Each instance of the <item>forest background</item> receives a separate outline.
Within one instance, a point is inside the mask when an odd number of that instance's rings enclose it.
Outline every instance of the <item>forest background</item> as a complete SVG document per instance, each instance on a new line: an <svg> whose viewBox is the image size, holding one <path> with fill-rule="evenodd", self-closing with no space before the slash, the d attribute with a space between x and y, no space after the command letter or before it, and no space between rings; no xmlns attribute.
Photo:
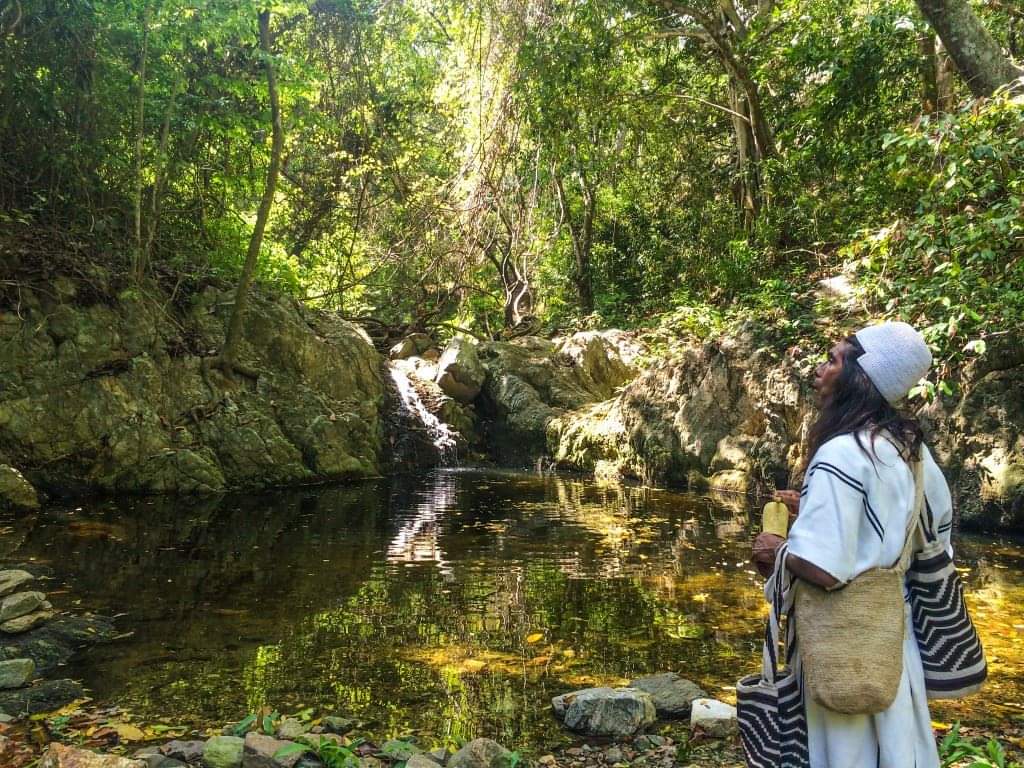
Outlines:
<svg viewBox="0 0 1024 768"><path fill-rule="evenodd" d="M815 282L839 275L869 314L904 318L922 327L942 363L922 395L948 388L949 372L992 337L1024 325L1024 100L1011 89L1024 49L1024 7L1008 1L806 0L696 0L692 3L629 0L321 0L260 5L244 0L6 0L0 7L0 291L15 293L21 279L71 272L107 295L143 290L154 279L178 296L211 281L237 281L247 263L262 284L369 324L493 337L524 332L616 325L707 337L752 314L770 320L784 344L815 335Z"/></svg>

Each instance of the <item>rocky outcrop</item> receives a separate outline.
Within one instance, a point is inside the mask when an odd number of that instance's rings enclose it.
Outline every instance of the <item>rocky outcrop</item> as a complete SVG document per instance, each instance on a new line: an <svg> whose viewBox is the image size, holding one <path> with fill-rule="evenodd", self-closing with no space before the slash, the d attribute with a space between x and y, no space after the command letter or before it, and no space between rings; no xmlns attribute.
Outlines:
<svg viewBox="0 0 1024 768"><path fill-rule="evenodd" d="M808 350L780 350L750 325L733 335L700 344L681 344L639 373L634 358L603 343L606 360L624 363L600 363L595 337L580 335L558 343L533 338L482 346L481 355L489 375L478 403L498 424L492 428L491 449L502 456L504 439L535 457L545 452L561 467L613 478L637 479L648 484L718 489L741 493L797 485L804 464L803 443L815 415L810 384L813 363ZM961 371L957 395L938 399L920 411L934 449L950 481L960 518L965 527L1024 530L1024 352L1005 348L1013 342L1008 336L1003 345L991 344L985 354ZM546 445L539 445L538 434L546 432Z"/></svg>
<svg viewBox="0 0 1024 768"><path fill-rule="evenodd" d="M88 299L74 282L64 280L60 291L25 289L17 311L0 308L0 461L18 468L35 486L60 493L80 490L209 493L228 489L379 475L381 468L380 407L384 396L379 357L361 330L329 314L311 311L290 300L254 295L246 319L239 360L259 373L257 380L241 377L229 380L203 362L220 348L232 300L230 291L208 287L187 297L163 295L155 286L126 291L111 301Z"/></svg>
<svg viewBox="0 0 1024 768"><path fill-rule="evenodd" d="M670 358L660 361L633 380L615 398L571 412L549 422L549 450L560 465L601 474L634 478L653 484L726 487L745 492L753 481L783 483L799 461L800 438L809 422L808 393L801 384L807 375L794 360L776 356L768 348L756 348L750 339L741 337L681 348Z"/></svg>
<svg viewBox="0 0 1024 768"><path fill-rule="evenodd" d="M548 428L552 421L572 410L612 397L618 388L637 375L636 362L643 349L630 335L620 331L579 333L563 339L550 340L537 337L525 337L506 342L493 342L480 345L479 355L487 374L481 394L477 401L479 410L490 422L488 449L500 458L518 460L533 458L544 453Z"/></svg>
<svg viewBox="0 0 1024 768"><path fill-rule="evenodd" d="M436 384L445 394L461 403L467 404L472 402L479 392L487 374L480 362L474 344L460 338L454 338L448 344L437 363L437 373Z"/></svg>

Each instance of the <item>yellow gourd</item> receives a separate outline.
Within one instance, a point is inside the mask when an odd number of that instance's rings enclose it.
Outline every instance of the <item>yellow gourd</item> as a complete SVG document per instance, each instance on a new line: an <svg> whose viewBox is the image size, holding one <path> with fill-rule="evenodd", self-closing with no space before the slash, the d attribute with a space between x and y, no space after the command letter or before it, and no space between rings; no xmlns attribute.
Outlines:
<svg viewBox="0 0 1024 768"><path fill-rule="evenodd" d="M782 537L786 537L788 530L789 514L789 510L787 506L781 502L773 501L766 504L763 509L762 518L762 530L768 533L772 533Z"/></svg>

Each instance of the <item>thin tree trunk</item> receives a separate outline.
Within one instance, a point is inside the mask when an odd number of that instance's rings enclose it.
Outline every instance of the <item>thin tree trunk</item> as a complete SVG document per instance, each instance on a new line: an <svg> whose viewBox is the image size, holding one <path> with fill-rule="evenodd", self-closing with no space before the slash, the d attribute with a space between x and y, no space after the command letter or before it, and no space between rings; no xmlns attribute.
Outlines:
<svg viewBox="0 0 1024 768"><path fill-rule="evenodd" d="M926 115L933 115L939 112L939 89L938 82L940 62L937 51L935 35L930 31L918 37L918 45L920 57L921 83L921 105L922 113Z"/></svg>
<svg viewBox="0 0 1024 768"><path fill-rule="evenodd" d="M174 115L176 106L176 101L182 81L177 79L173 88L165 113L157 153L157 168L151 194L149 217L146 242L141 255L141 264L140 273L144 274L150 263L153 245L158 227L161 201L164 187L171 171L171 164L167 156L167 148L170 137L170 125Z"/></svg>
<svg viewBox="0 0 1024 768"><path fill-rule="evenodd" d="M562 180L559 174L555 172L554 179L557 196L560 207L561 219L569 228L573 249L574 261L573 284L576 289L579 308L583 314L591 314L594 308L591 273L590 272L590 255L593 221L597 203L593 195L589 194L585 182L581 180L581 187L584 191L584 206L583 222L578 226L574 224Z"/></svg>
<svg viewBox="0 0 1024 768"><path fill-rule="evenodd" d="M259 206L245 261L236 291L235 300L219 362L221 368L229 373L240 369L236 359L249 291L254 278L263 237L275 194L284 140L277 86L271 55L269 24L270 10L264 10L259 13L260 48L264 59L271 109L272 131L272 144L263 197Z"/></svg>
<svg viewBox="0 0 1024 768"><path fill-rule="evenodd" d="M958 71L976 97L990 96L999 88L1024 75L1024 70L1016 66L1004 53L970 6L968 0L916 0L918 7L940 38L956 65Z"/></svg>
<svg viewBox="0 0 1024 768"><path fill-rule="evenodd" d="M942 44L940 39L936 41L936 51L937 59L936 63L937 109L939 113L948 113L953 110L956 100L954 79L956 72L955 65Z"/></svg>
<svg viewBox="0 0 1024 768"><path fill-rule="evenodd" d="M145 275L142 235L142 199L143 193L142 158L144 130L145 86L149 28L149 5L144 5L141 15L142 39L136 71L135 139L134 144L133 170L135 183L133 199L133 228L134 246L132 270L135 281L140 283Z"/></svg>

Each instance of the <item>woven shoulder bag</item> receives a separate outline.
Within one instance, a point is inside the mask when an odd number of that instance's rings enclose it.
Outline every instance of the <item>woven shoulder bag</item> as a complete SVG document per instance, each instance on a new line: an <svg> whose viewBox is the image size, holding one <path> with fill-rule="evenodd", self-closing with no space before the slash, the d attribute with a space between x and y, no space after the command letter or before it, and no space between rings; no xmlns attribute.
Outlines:
<svg viewBox="0 0 1024 768"><path fill-rule="evenodd" d="M800 647L806 692L820 705L835 712L850 714L875 714L888 708L896 697L903 670L903 648L905 636L904 577L909 565L924 498L923 465L919 459L912 462L915 480L915 501L900 557L892 567L871 569L860 574L844 586L829 591L801 580L796 587L795 608L796 634Z"/></svg>

